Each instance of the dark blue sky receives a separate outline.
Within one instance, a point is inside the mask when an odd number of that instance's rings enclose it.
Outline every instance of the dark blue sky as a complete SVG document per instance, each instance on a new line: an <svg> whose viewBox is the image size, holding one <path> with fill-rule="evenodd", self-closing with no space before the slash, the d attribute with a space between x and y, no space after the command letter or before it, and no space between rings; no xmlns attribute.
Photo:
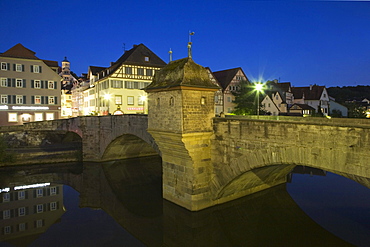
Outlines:
<svg viewBox="0 0 370 247"><path fill-rule="evenodd" d="M193 42L193 58L195 62L214 71L238 67L242 67L249 79L254 80L261 77L265 80L279 78L283 81L290 81L293 86L305 86L311 84L330 86L343 86L370 85L370 1L274 1L210 0L167 1L137 0L133 1L119 0L66 0L62 1L46 0L0 0L0 53L19 43L36 52L36 56L43 59L62 61L66 55L73 71L79 75L88 71L88 66L109 66L110 61L116 61L123 53L123 47L130 49L133 44L143 43L165 61L169 61L168 50L172 49L174 59L179 59L187 56L188 30L194 31Z"/></svg>

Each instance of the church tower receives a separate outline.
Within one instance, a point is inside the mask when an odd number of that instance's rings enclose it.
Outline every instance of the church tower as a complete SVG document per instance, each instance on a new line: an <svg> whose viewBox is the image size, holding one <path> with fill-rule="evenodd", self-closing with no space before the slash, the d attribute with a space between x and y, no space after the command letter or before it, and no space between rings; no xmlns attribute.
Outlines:
<svg viewBox="0 0 370 247"><path fill-rule="evenodd" d="M149 107L148 112L148 131L156 141L162 154L163 172L163 198L176 203L192 211L196 211L210 206L211 201L209 191L209 184L211 180L211 153L210 140L213 133L212 126L212 119L215 115L214 110L214 96L219 87L211 82L207 70L193 61L191 57L173 61L156 73L151 84L144 89L148 94Z"/></svg>

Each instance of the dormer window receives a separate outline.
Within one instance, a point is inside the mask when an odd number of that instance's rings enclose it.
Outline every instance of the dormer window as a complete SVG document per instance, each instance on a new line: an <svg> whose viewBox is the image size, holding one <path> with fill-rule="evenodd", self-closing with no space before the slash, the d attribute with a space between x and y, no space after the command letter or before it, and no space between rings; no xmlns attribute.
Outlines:
<svg viewBox="0 0 370 247"><path fill-rule="evenodd" d="M150 58L147 56L144 57L145 62L149 62Z"/></svg>

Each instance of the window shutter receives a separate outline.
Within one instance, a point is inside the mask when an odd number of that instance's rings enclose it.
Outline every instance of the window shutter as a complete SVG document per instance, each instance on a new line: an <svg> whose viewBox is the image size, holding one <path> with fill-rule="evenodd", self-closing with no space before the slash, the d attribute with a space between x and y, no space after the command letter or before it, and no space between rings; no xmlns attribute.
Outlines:
<svg viewBox="0 0 370 247"><path fill-rule="evenodd" d="M39 66L39 72L42 73L42 66Z"/></svg>
<svg viewBox="0 0 370 247"><path fill-rule="evenodd" d="M11 78L7 78L7 83L8 81L7 87L11 87Z"/></svg>
<svg viewBox="0 0 370 247"><path fill-rule="evenodd" d="M12 95L13 100L12 103L15 104L16 104L16 95Z"/></svg>
<svg viewBox="0 0 370 247"><path fill-rule="evenodd" d="M16 64L13 64L13 71L16 71Z"/></svg>
<svg viewBox="0 0 370 247"><path fill-rule="evenodd" d="M23 104L26 104L26 96L24 94L23 99Z"/></svg>
<svg viewBox="0 0 370 247"><path fill-rule="evenodd" d="M10 70L10 63L7 63L7 70Z"/></svg>
<svg viewBox="0 0 370 247"><path fill-rule="evenodd" d="M12 99L11 95L8 95L8 104L12 104L11 97Z"/></svg>
<svg viewBox="0 0 370 247"><path fill-rule="evenodd" d="M49 104L48 97L49 96L45 96L45 104Z"/></svg>
<svg viewBox="0 0 370 247"><path fill-rule="evenodd" d="M31 80L31 88L34 88L34 80Z"/></svg>
<svg viewBox="0 0 370 247"><path fill-rule="evenodd" d="M15 87L15 80L16 79L12 78L12 87Z"/></svg>
<svg viewBox="0 0 370 247"><path fill-rule="evenodd" d="M54 81L54 89L58 89L58 86L57 81Z"/></svg>
<svg viewBox="0 0 370 247"><path fill-rule="evenodd" d="M26 79L23 79L23 88L26 88Z"/></svg>
<svg viewBox="0 0 370 247"><path fill-rule="evenodd" d="M54 104L57 104L57 98L59 97L55 96L55 100Z"/></svg>
<svg viewBox="0 0 370 247"><path fill-rule="evenodd" d="M26 71L25 70L25 67L22 63L22 72Z"/></svg>
<svg viewBox="0 0 370 247"><path fill-rule="evenodd" d="M31 96L31 104L35 104L35 99L34 101L35 97L36 96Z"/></svg>
<svg viewBox="0 0 370 247"><path fill-rule="evenodd" d="M32 74L33 72L33 65L30 65L30 70Z"/></svg>
<svg viewBox="0 0 370 247"><path fill-rule="evenodd" d="M44 88L44 81L41 80L40 82L41 86L41 88Z"/></svg>
<svg viewBox="0 0 370 247"><path fill-rule="evenodd" d="M41 104L44 104L44 96L41 96Z"/></svg>

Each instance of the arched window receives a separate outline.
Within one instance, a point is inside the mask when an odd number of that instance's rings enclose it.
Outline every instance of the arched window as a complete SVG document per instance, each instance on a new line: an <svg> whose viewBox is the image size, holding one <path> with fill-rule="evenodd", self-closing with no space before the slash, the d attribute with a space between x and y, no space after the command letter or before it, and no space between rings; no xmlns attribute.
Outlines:
<svg viewBox="0 0 370 247"><path fill-rule="evenodd" d="M174 106L174 98L172 97L170 97L169 104L170 106Z"/></svg>

